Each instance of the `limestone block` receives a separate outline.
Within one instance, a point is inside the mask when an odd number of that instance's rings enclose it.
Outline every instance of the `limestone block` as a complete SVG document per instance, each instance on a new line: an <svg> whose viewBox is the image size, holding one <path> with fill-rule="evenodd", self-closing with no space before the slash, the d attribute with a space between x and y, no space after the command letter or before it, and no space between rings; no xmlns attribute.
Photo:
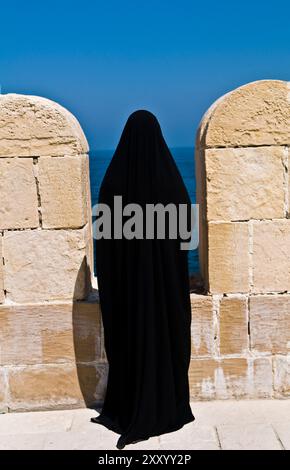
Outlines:
<svg viewBox="0 0 290 470"><path fill-rule="evenodd" d="M284 356L277 355L273 357L274 382L275 395L277 398L282 397L290 397L290 355Z"/></svg>
<svg viewBox="0 0 290 470"><path fill-rule="evenodd" d="M56 156L81 154L88 152L88 145L83 132L76 118L67 110L58 104L45 98L33 96L10 94L0 96L0 156L36 156L49 155Z"/></svg>
<svg viewBox="0 0 290 470"><path fill-rule="evenodd" d="M92 362L96 361L100 362L102 350L101 330L102 326L100 304L96 301L89 302L87 301L80 301L78 302L74 302L73 307L73 325L74 347L75 358L78 363Z"/></svg>
<svg viewBox="0 0 290 470"><path fill-rule="evenodd" d="M39 224L37 191L34 173L33 159L15 158L6 158L0 160L0 198L1 202L0 209L0 229L36 228Z"/></svg>
<svg viewBox="0 0 290 470"><path fill-rule="evenodd" d="M290 179L289 162L289 147L287 148L288 156L288 170L287 168L288 174L288 183L287 181L288 187L288 212L287 217L289 217L290 209L290 190L289 192L290 184Z"/></svg>
<svg viewBox="0 0 290 470"><path fill-rule="evenodd" d="M226 297L221 299L220 304L220 355L235 354L241 354L247 351L248 345L248 329L247 306L247 299L240 297Z"/></svg>
<svg viewBox="0 0 290 470"><path fill-rule="evenodd" d="M0 411L7 406L7 388L6 373L4 368L2 367L0 367Z"/></svg>
<svg viewBox="0 0 290 470"><path fill-rule="evenodd" d="M80 365L76 366L70 363L68 364L58 364L36 365L10 368L8 372L10 401L9 405L12 410L55 409L74 407L80 407L93 404L103 398L104 391L104 387L107 377L107 368L103 365Z"/></svg>
<svg viewBox="0 0 290 470"><path fill-rule="evenodd" d="M0 348L1 352L0 365L20 365L75 362L80 363L97 361L101 354L101 324L99 303L82 301L80 302L63 302L17 305L0 305Z"/></svg>
<svg viewBox="0 0 290 470"><path fill-rule="evenodd" d="M39 230L27 231L5 232L3 240L4 246L5 270L5 286L8 299L18 303L27 302L37 302L70 299L80 299L85 298L90 288L90 276L87 257L88 237L87 228L79 230Z"/></svg>
<svg viewBox="0 0 290 470"><path fill-rule="evenodd" d="M4 296L4 274L3 269L4 271L3 262L3 256L2 241L2 237L0 233L0 304L4 302L5 297Z"/></svg>
<svg viewBox="0 0 290 470"><path fill-rule="evenodd" d="M279 353L286 354L290 351L290 295L260 295L251 297L249 303L251 323L250 322L251 344L251 348L255 351L275 354Z"/></svg>
<svg viewBox="0 0 290 470"><path fill-rule="evenodd" d="M219 364L215 359L212 358L208 359L191 359L188 376L189 376L190 395L192 400L199 399L213 399L215 396L215 378L216 370L218 370Z"/></svg>
<svg viewBox="0 0 290 470"><path fill-rule="evenodd" d="M272 364L270 358L259 358L255 359L237 358L226 358L218 360L216 359L192 359L190 364L189 373L190 392L192 399L202 399L206 400L211 399L250 398L255 398L270 397L272 394Z"/></svg>
<svg viewBox="0 0 290 470"><path fill-rule="evenodd" d="M290 268L289 261L290 239L290 220L277 220L273 221L267 221L255 222L253 225L253 291L257 293L270 292L275 291L282 292L290 289Z"/></svg>
<svg viewBox="0 0 290 470"><path fill-rule="evenodd" d="M87 156L83 155L78 157L45 157L39 158L38 167L38 175L42 212L42 223L44 228L78 228L84 226L88 220L86 184L86 176L87 167L86 162Z"/></svg>
<svg viewBox="0 0 290 470"><path fill-rule="evenodd" d="M257 398L268 398L272 397L273 393L273 381L272 358L270 357L261 357L249 360L248 379L248 392L250 397Z"/></svg>
<svg viewBox="0 0 290 470"><path fill-rule="evenodd" d="M198 137L199 146L208 147L243 147L269 145L286 145L290 143L290 130L289 125L290 103L288 99L289 88L287 82L276 80L263 80L250 83L240 87L220 98L210 109L206 114L199 128Z"/></svg>
<svg viewBox="0 0 290 470"><path fill-rule="evenodd" d="M249 251L248 246L249 242L248 227L248 223L210 223L208 227L208 266L209 288L211 293L216 293L247 292L249 289Z"/></svg>
<svg viewBox="0 0 290 470"><path fill-rule="evenodd" d="M207 220L216 220L227 221L272 218L277 218L285 216L284 209L284 190L283 181L284 173L283 160L285 151L283 147L259 147L255 148L209 149L205 150L207 187Z"/></svg>
<svg viewBox="0 0 290 470"><path fill-rule="evenodd" d="M201 356L212 355L214 348L214 338L215 334L214 327L212 298L209 296L191 294L191 308L192 312L191 329L191 356Z"/></svg>

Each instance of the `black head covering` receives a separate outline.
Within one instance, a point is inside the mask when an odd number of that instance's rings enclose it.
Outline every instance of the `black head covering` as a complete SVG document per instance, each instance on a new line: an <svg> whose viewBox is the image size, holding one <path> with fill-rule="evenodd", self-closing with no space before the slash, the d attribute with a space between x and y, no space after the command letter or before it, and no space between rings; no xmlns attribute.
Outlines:
<svg viewBox="0 0 290 470"><path fill-rule="evenodd" d="M96 242L97 273L105 339L105 346L109 364L108 384L102 414L94 420L121 434L117 447L121 447L133 441L176 430L194 419L189 404L188 370L190 358L190 327L191 317L187 257L187 252L180 250L180 240L101 239ZM146 203L169 203L190 205L190 199L173 158L163 138L160 126L155 116L147 111L136 111L129 117L114 155L106 173L100 189L99 202L109 205L113 212L113 198L117 195L123 197L123 204L136 203L144 207Z"/></svg>
<svg viewBox="0 0 290 470"><path fill-rule="evenodd" d="M174 160L163 137L160 126L156 118L151 112L140 110L131 114L127 121L116 150L101 187L99 202L108 202L113 194L123 195L124 202L147 203L151 202L155 203L160 202L191 203L183 182Z"/></svg>

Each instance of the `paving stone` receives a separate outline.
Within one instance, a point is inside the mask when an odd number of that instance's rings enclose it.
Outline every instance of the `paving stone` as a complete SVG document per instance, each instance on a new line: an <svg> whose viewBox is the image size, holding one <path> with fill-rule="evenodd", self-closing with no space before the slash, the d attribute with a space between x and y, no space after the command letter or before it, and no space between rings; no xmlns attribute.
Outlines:
<svg viewBox="0 0 290 470"><path fill-rule="evenodd" d="M160 449L160 442L159 437L152 437L150 439L136 443L137 444L132 444L125 447L125 450L156 450Z"/></svg>
<svg viewBox="0 0 290 470"><path fill-rule="evenodd" d="M69 430L72 424L74 413L72 410L66 410L62 411L49 411L37 412L9 413L0 415L0 441L2 441L2 437L6 434L10 435L23 434L27 433L29 430L29 434L49 432L65 432Z"/></svg>
<svg viewBox="0 0 290 470"><path fill-rule="evenodd" d="M290 400L270 400L261 399L257 400L221 400L203 401L191 402L191 409L196 419L194 423L204 423L211 426L222 424L243 424L264 422L271 423L277 422L281 423L290 421Z"/></svg>
<svg viewBox="0 0 290 470"><path fill-rule="evenodd" d="M280 440L282 445L285 450L290 450L290 423L289 414L288 418L288 422L284 422L276 423L273 424L273 427L277 435Z"/></svg>
<svg viewBox="0 0 290 470"><path fill-rule="evenodd" d="M283 448L290 450L290 400L234 400L220 401L216 400L208 402L192 402L191 405L195 421L186 425L177 432L164 434L133 445L126 446L125 450L156 450L160 449L169 450L216 450L220 448L219 439L224 450L236 449L247 450L279 450ZM91 423L90 418L96 415L96 410L83 408L73 410L15 413L0 415L0 450L35 450L44 448L50 450L115 450L119 435L102 426Z"/></svg>
<svg viewBox="0 0 290 470"><path fill-rule="evenodd" d="M281 450L281 447L273 429L269 424L261 423L257 424L229 425L221 425L217 427L219 437L221 444L222 450Z"/></svg>
<svg viewBox="0 0 290 470"><path fill-rule="evenodd" d="M119 436L112 432L106 430L102 431L93 428L93 422L92 425L92 430L89 432L78 432L56 433L46 434L45 437L44 450L116 450L116 444Z"/></svg>
<svg viewBox="0 0 290 470"><path fill-rule="evenodd" d="M168 450L219 450L219 446L217 436L215 431L213 427L209 426L198 425L195 421L186 425L181 429L175 432L166 434L160 436L160 445L161 449Z"/></svg>
<svg viewBox="0 0 290 470"><path fill-rule="evenodd" d="M15 435L9 435L1 436L0 443L0 450L42 450L44 446L45 439L43 434L17 434Z"/></svg>

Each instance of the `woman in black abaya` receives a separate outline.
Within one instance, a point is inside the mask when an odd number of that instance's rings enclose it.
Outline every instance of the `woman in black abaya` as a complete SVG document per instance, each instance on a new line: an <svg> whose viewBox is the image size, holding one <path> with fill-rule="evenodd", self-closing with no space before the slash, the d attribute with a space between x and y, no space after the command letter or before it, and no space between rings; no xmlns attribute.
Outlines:
<svg viewBox="0 0 290 470"><path fill-rule="evenodd" d="M129 443L177 430L187 423L194 420L189 403L188 369L190 358L190 324L191 320L187 252L180 249L180 238L170 239L164 239L99 239L96 243L97 273L106 349L109 366L108 384L104 403L100 416L91 420L121 434L116 447L122 448ZM154 115L146 111L137 111L129 117L114 155L101 185L99 203L106 203L110 208L114 217L114 196L122 196L122 204L136 203L144 209L146 204L186 204L190 208L190 200L184 184L170 152L165 142L158 122Z"/></svg>

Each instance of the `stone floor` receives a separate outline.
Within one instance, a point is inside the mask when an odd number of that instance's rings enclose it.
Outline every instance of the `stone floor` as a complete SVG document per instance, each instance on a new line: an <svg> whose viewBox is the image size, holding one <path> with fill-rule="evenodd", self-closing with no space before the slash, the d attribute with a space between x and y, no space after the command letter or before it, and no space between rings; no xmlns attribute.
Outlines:
<svg viewBox="0 0 290 470"><path fill-rule="evenodd" d="M248 401L228 401L200 402L192 403L192 407L196 420L177 432L165 434L134 445L127 446L126 449L158 450L162 449L171 450L183 449L188 450L280 450L285 449L290 451L290 400L270 400ZM21 413L0 414L0 450L43 449L56 449L81 450L86 449L115 450L118 435L101 426L91 423L89 419L97 413L88 409Z"/></svg>

